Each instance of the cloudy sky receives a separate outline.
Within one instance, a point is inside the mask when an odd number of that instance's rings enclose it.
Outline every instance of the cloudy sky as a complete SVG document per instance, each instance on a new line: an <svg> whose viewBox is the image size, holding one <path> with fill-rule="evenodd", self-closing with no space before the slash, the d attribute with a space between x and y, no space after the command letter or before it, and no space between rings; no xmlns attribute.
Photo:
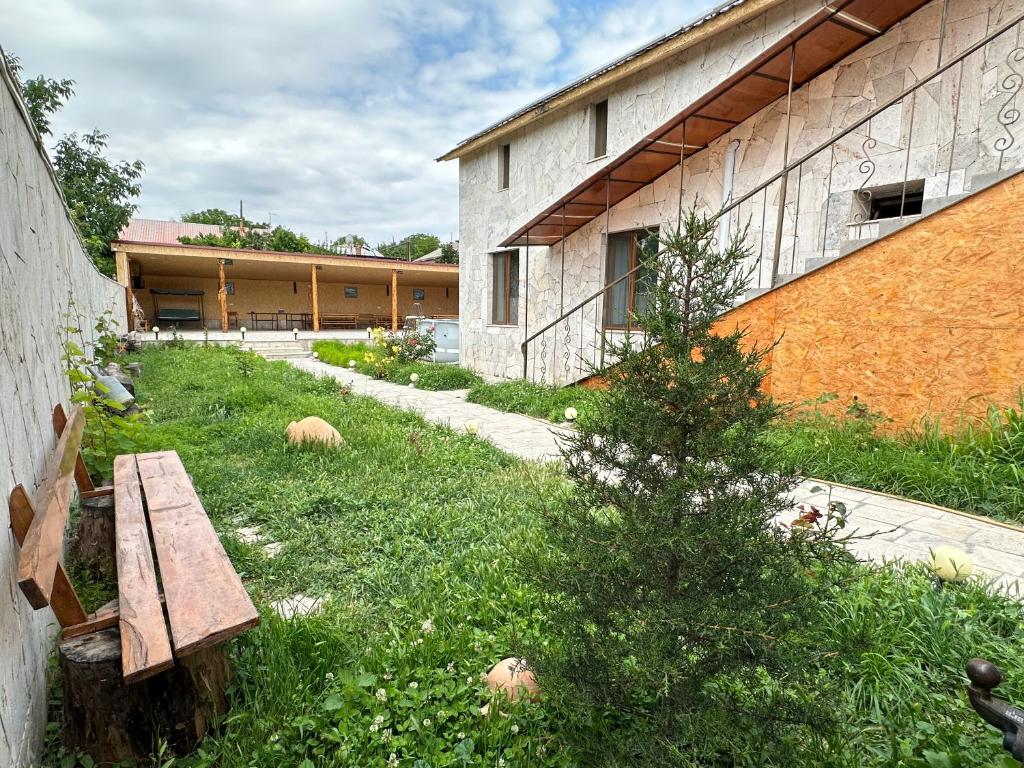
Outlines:
<svg viewBox="0 0 1024 768"><path fill-rule="evenodd" d="M0 45L20 57L27 76L70 77L76 81L76 95L54 123L54 135L97 128L109 133L112 158L145 162L140 216L175 219L186 211L210 207L234 210L243 199L248 217L282 223L317 240L356 231L374 243L416 231L458 236L457 162L435 163L434 159L466 137L544 93L684 23L717 3L713 0L289 0L0 0Z"/></svg>

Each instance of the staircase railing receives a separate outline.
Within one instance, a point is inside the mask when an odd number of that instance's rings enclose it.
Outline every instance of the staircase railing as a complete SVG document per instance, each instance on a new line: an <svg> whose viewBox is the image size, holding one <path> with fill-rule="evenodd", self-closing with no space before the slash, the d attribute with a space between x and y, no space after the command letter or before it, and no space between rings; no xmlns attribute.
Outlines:
<svg viewBox="0 0 1024 768"><path fill-rule="evenodd" d="M735 232L746 228L750 260L743 268L752 270L753 280L748 298L779 285L970 194L1024 165L1013 129L1022 116L1015 102L1024 85L1024 45L1019 41L1024 12L1000 26L854 122L793 161L748 192L738 195L719 212ZM570 383L609 363L606 354L609 335L621 330L604 328L604 301L609 291L641 270L641 264L601 288L528 335L521 345L523 378L550 383ZM973 89L977 94L978 136L957 145L965 94L965 71L972 56L982 60ZM956 69L955 83L950 83L952 110L918 108L918 94L936 82L941 96L943 75ZM936 139L934 158L928 157L922 144L914 145L915 120L935 121L931 129ZM982 71L995 71L996 94L981 85ZM1007 50L1001 61L991 64L989 49L998 41ZM982 140L981 122L988 119L995 131L988 142ZM938 142L944 128L948 134L948 150ZM978 168L968 185L967 170L973 165ZM965 134L974 136L969 124Z"/></svg>

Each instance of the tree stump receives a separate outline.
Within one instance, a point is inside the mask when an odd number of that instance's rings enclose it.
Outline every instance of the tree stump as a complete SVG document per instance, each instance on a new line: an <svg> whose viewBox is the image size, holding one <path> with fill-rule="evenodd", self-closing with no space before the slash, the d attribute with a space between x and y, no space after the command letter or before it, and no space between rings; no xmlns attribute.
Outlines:
<svg viewBox="0 0 1024 768"><path fill-rule="evenodd" d="M69 552L75 561L85 566L95 574L108 579L114 578L116 566L115 553L115 534L114 495L80 499L80 516L75 535L69 544Z"/></svg>
<svg viewBox="0 0 1024 768"><path fill-rule="evenodd" d="M184 755L194 750L214 719L226 713L228 706L226 691L233 671L220 645L175 660L174 666L147 679L128 685L123 682L119 630L109 629L69 639L60 643L60 663L63 680L63 740L68 747L86 752L97 762L116 762L126 760L142 760L155 753L158 742L165 739L174 755Z"/></svg>

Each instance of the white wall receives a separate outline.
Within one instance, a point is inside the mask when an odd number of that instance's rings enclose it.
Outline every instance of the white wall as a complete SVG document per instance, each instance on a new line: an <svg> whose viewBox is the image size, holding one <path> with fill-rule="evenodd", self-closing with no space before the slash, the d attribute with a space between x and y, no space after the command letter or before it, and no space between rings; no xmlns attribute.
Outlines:
<svg viewBox="0 0 1024 768"><path fill-rule="evenodd" d="M47 161L4 68L0 88L0 500L2 504L0 535L0 766L20 767L35 762L42 742L47 703L46 669L56 627L51 610L33 611L16 585L16 544L8 526L7 500L14 485L20 483L31 491L42 481L47 454L56 444L51 425L51 410L58 401L68 405L69 387L61 366L63 317L72 294L88 330L100 313L113 307L123 323L124 289L97 271L83 250Z"/></svg>
<svg viewBox="0 0 1024 768"><path fill-rule="evenodd" d="M463 362L495 375L522 375L518 348L524 330L487 326L488 250L596 168L578 161L572 170L550 149L558 126L566 155L585 151L589 137L582 111L570 106L513 141L527 155L513 164L512 190L500 194L486 177L486 149L460 162L460 212ZM969 60L961 79L959 66L918 92L911 134L909 105L897 105L872 122L873 186L903 180L907 143L912 144L908 179L925 179L927 199L945 196L948 162L953 156L949 195L968 192L997 169L1000 159L994 142L1006 133L995 116L1009 96L1000 83L1010 72L1006 58L1019 41L1012 32ZM942 2L936 0L793 94L790 159L798 157L864 117L869 112L936 68ZM611 154L619 153L655 125L659 125L749 59L748 53L771 44L797 13L801 19L818 5L793 2L779 9L776 20L765 19L757 37L750 28L623 82L609 93ZM838 144L834 160L828 151L791 176L784 225L782 273L803 271L810 259L837 257L855 231L848 228L854 191L863 183L866 131L859 129ZM682 184L684 204L717 209L722 200L723 168L727 146L738 139L733 197L756 188L783 167L784 100L756 114L686 162ZM530 329L534 331L601 287L605 221L603 215L566 239L563 280L562 246L530 248ZM1023 10L1024 0L950 0L943 57L947 61ZM675 223L679 202L680 173L676 168L611 209L611 232ZM761 243L761 197L741 209L738 218L752 221L751 243ZM1003 168L1021 166L1024 141L1023 119L1013 127L1017 140L1003 159ZM771 187L763 240L770 246L774 240L778 185ZM547 343L548 368L562 368L563 349L553 349L554 338ZM593 344L593 311L584 325L584 345ZM953 151L952 112L957 99L960 107ZM770 253L760 266L764 283L771 272ZM670 90L678 98L666 98L666 83L693 83ZM801 217L796 221L794 199L799 184ZM570 331L578 348L579 329L575 321ZM708 64L724 60L733 64L719 69ZM635 135L623 135L623 126L636 126ZM570 125L573 114L581 127L574 134Z"/></svg>

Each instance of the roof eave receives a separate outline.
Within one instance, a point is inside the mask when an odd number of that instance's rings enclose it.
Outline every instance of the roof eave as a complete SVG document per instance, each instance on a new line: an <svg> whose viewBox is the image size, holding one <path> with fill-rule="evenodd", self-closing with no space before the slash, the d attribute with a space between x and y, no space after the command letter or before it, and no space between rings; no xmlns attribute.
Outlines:
<svg viewBox="0 0 1024 768"><path fill-rule="evenodd" d="M435 160L439 162L460 158L490 143L505 137L551 112L581 100L619 81L751 19L789 0L731 0L704 14L696 21L682 27L682 33L674 33L633 51L529 105L465 140Z"/></svg>

